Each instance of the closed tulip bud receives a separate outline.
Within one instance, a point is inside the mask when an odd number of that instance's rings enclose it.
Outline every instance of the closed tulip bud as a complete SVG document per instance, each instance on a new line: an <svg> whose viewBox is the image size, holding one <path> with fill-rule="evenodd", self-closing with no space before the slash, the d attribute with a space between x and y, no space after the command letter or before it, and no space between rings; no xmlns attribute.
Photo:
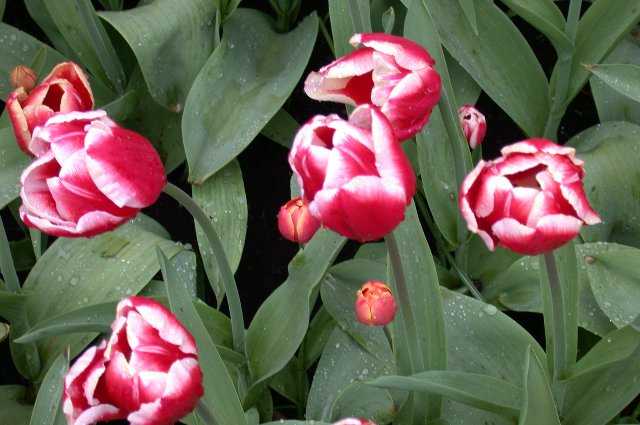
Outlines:
<svg viewBox="0 0 640 425"><path fill-rule="evenodd" d="M459 207L470 231L478 234L490 250L494 250L496 245L500 245L520 254L535 255L550 251L564 244L577 236L583 224L592 225L601 221L597 213L591 208L583 187L584 170L582 161L576 158L574 148L557 145L547 139L529 139L503 148L501 157L490 162L480 161L474 170L463 181L459 194Z"/></svg>
<svg viewBox="0 0 640 425"><path fill-rule="evenodd" d="M23 88L27 92L31 91L35 86L37 82L37 75L33 70L26 66L22 65L19 65L10 72L10 82L14 89Z"/></svg>
<svg viewBox="0 0 640 425"><path fill-rule="evenodd" d="M278 214L278 227L283 237L290 241L300 243L306 243L312 238L320 226L319 221L312 216L309 210L308 204L300 196L289 201L282 206Z"/></svg>
<svg viewBox="0 0 640 425"><path fill-rule="evenodd" d="M472 105L465 105L458 110L460 124L464 134L471 148L474 149L482 143L486 134L487 126L485 116Z"/></svg>
<svg viewBox="0 0 640 425"><path fill-rule="evenodd" d="M384 326L393 321L396 311L396 305L394 297L389 287L382 282L378 281L369 281L363 285L361 289L357 292L355 307L356 316L359 322L371 326Z"/></svg>
<svg viewBox="0 0 640 425"><path fill-rule="evenodd" d="M376 425L375 423L369 420L361 418L345 418L333 424L334 425Z"/></svg>

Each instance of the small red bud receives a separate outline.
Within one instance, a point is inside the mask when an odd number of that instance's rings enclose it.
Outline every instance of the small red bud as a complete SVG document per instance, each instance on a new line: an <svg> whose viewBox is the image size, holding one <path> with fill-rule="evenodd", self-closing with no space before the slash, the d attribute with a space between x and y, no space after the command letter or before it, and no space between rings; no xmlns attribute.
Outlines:
<svg viewBox="0 0 640 425"><path fill-rule="evenodd" d="M396 311L396 305L394 297L389 287L381 281L367 281L358 292L355 304L355 311L357 319L360 323L371 326L383 326L388 324L393 321Z"/></svg>
<svg viewBox="0 0 640 425"><path fill-rule="evenodd" d="M283 237L288 240L299 243L306 243L312 238L320 226L319 221L311 215L307 202L300 197L296 197L282 206L278 214L278 227Z"/></svg>
<svg viewBox="0 0 640 425"><path fill-rule="evenodd" d="M470 147L474 149L482 143L486 134L487 126L485 116L472 105L464 105L458 111L460 123L464 134L469 143Z"/></svg>
<svg viewBox="0 0 640 425"><path fill-rule="evenodd" d="M10 82L12 86L16 89L21 88L28 92L33 89L36 85L37 81L37 75L33 70L26 66L22 65L17 65L10 73Z"/></svg>

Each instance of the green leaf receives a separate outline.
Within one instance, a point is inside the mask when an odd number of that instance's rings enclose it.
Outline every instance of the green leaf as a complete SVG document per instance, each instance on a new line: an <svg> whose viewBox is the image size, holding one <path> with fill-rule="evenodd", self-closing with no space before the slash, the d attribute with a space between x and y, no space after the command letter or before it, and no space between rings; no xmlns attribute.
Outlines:
<svg viewBox="0 0 640 425"><path fill-rule="evenodd" d="M205 393L202 400L210 412L214 415L215 423L222 425L239 425L246 424L246 418L232 380L224 364L220 355L198 315L193 305L187 282L182 279L176 269L174 264L170 263L159 247L157 247L157 253L164 279L167 283L167 290L171 309L178 318L189 330L195 338L199 353L199 360L203 375L203 382ZM187 253L181 253L177 256L190 255Z"/></svg>
<svg viewBox="0 0 640 425"><path fill-rule="evenodd" d="M640 392L640 344L640 335L635 334L636 346L629 356L604 368L595 370L589 373L583 373L567 381L567 389L564 402L563 425L603 425L608 423L636 398ZM602 339L593 349L600 351L602 345L613 345L615 351L620 350L628 344L627 337L619 338L630 330L620 330ZM588 354L585 359L591 361Z"/></svg>
<svg viewBox="0 0 640 425"><path fill-rule="evenodd" d="M110 84L112 88L121 94L125 83L125 75L118 57L105 29L100 21L90 0L59 0L55 1L45 1L44 4L63 37L68 44L82 61L83 65L87 66L94 75L98 76L105 82Z"/></svg>
<svg viewBox="0 0 640 425"><path fill-rule="evenodd" d="M399 406L395 406L394 402L389 392L383 389L368 389L362 382L369 379L394 373L395 369L393 359L393 355L384 334L380 329L371 342L378 349L373 353L366 351L347 334L341 330L336 328L328 341L315 373L307 404L306 418L333 422L344 417L363 417L370 418L377 423L388 423L393 417ZM346 404L339 399L346 395L352 403ZM349 397L348 393L356 393L361 397Z"/></svg>
<svg viewBox="0 0 640 425"><path fill-rule="evenodd" d="M366 384L378 387L410 391L424 392L439 395L463 404L487 411L492 412L508 417L517 417L520 406L520 388L506 381L485 375L454 371L437 371L433 370L409 376L388 376L375 379Z"/></svg>
<svg viewBox="0 0 640 425"><path fill-rule="evenodd" d="M474 32L474 34L479 35L477 23L477 16L475 4L475 0L458 0L458 2L463 11L468 22L472 28Z"/></svg>
<svg viewBox="0 0 640 425"><path fill-rule="evenodd" d="M572 373L572 380L577 379L578 376L584 375L598 371L614 365L617 362L625 360L631 356L640 343L640 333L630 326L626 326L622 328L612 331L603 338L584 356L580 360L576 365Z"/></svg>
<svg viewBox="0 0 640 425"><path fill-rule="evenodd" d="M0 343L1 343L5 340L6 340L9 335L10 331L10 327L8 324L0 322Z"/></svg>
<svg viewBox="0 0 640 425"><path fill-rule="evenodd" d="M571 139L568 144L576 148L577 156L585 162L584 166L586 174L584 181L585 191L593 208L599 213L603 223L593 226L584 226L581 234L587 242L603 241L613 241L632 246L640 247L640 205L632 194L640 193L640 169L636 166L640 160L640 147L637 142L640 135L640 126L629 123L618 122L616 123L606 123L590 128Z"/></svg>
<svg viewBox="0 0 640 425"><path fill-rule="evenodd" d="M269 386L279 394L294 403L298 409L303 410L306 402L309 388L309 384L306 372L301 361L298 357L293 357L286 367L269 379Z"/></svg>
<svg viewBox="0 0 640 425"><path fill-rule="evenodd" d="M249 369L255 386L272 376L284 367L294 355L303 340L309 324L311 296L346 241L344 238L327 230L320 230L306 246L294 258L289 265L289 278L271 294L258 310L247 332L246 339L246 351ZM283 320L283 317L295 318L295 320Z"/></svg>
<svg viewBox="0 0 640 425"><path fill-rule="evenodd" d="M60 31L47 9L45 2L47 0L24 0L25 7L31 17L45 34L53 46L66 57L71 58L77 61L78 57L67 43L62 35Z"/></svg>
<svg viewBox="0 0 640 425"><path fill-rule="evenodd" d="M546 36L553 44L557 52L562 52L568 49L572 48L572 43L565 33L565 20L562 13L552 0L539 0L535 1L521 0L501 0L503 3Z"/></svg>
<svg viewBox="0 0 640 425"><path fill-rule="evenodd" d="M280 109L263 128L261 132L263 135L287 149L291 148L295 135L300 126L296 120L284 109Z"/></svg>
<svg viewBox="0 0 640 425"><path fill-rule="evenodd" d="M111 232L89 239L68 239L60 238L46 251L27 277L24 288L29 294L26 310L30 323L38 323L46 319L75 310L81 307L116 300L138 293L160 269L153 248L160 245L171 256L184 249L181 246L158 235L149 229L158 225L150 219L141 216L132 223L127 224ZM84 333L51 338L38 345L45 365L49 363L69 345L71 348L71 356L78 354L86 344L95 337L95 333ZM31 327L20 330L19 336Z"/></svg>
<svg viewBox="0 0 640 425"><path fill-rule="evenodd" d="M14 400L0 400L0 411L2 411L2 420L11 425L28 425L31 416L32 406L25 404L22 402Z"/></svg>
<svg viewBox="0 0 640 425"><path fill-rule="evenodd" d="M549 108L548 83L543 70L527 42L512 21L496 6L490 0L477 0L476 4L479 36L475 35L458 3L447 0L430 0L426 4L436 24L443 43L449 52L469 73L489 96L530 136L542 134Z"/></svg>
<svg viewBox="0 0 640 425"><path fill-rule="evenodd" d="M21 288L19 279L16 270L10 246L2 219L0 216L0 270L6 286L9 290L15 293L19 292Z"/></svg>
<svg viewBox="0 0 640 425"><path fill-rule="evenodd" d="M458 253L457 258L458 263L462 265L464 270L468 273L470 278L482 281L485 285L494 280L499 274L507 269L521 257L519 255L505 248L497 247L495 251L489 251L480 237L474 234L461 248Z"/></svg>
<svg viewBox="0 0 640 425"><path fill-rule="evenodd" d="M330 424L313 420L311 421L310 421L288 420L279 420L281 421L270 422L266 424L262 424L265 425L330 425Z"/></svg>
<svg viewBox="0 0 640 425"><path fill-rule="evenodd" d="M0 0L0 21L3 18L6 5L6 0Z"/></svg>
<svg viewBox="0 0 640 425"><path fill-rule="evenodd" d="M9 82L9 75L11 70L17 66L23 64L31 66L37 57L43 57L42 66L36 67L32 67L38 75L46 75L54 65L65 60L63 56L53 49L29 35L13 27L0 22L0 99L5 100L6 98L13 89ZM0 166L0 171L4 168Z"/></svg>
<svg viewBox="0 0 640 425"><path fill-rule="evenodd" d="M30 162L30 158L21 151L18 146L11 128L0 128L0 209L4 208L9 203L18 196L20 188L19 180L22 172ZM0 83L0 91L2 88L2 83ZM2 45L0 41L0 49ZM1 23L0 30L2 29Z"/></svg>
<svg viewBox="0 0 640 425"><path fill-rule="evenodd" d="M599 65L587 66L587 70L592 73L610 87L620 93L640 103L640 66L629 64L601 64Z"/></svg>
<svg viewBox="0 0 640 425"><path fill-rule="evenodd" d="M356 33L371 32L371 16L369 0L329 0L329 13L330 17L332 34L334 43L334 49L336 57L343 56L354 49L349 43L350 38Z"/></svg>
<svg viewBox="0 0 640 425"><path fill-rule="evenodd" d="M336 324L324 307L321 307L312 319L307 333L301 348L303 359L304 369L307 370L318 360Z"/></svg>
<svg viewBox="0 0 640 425"><path fill-rule="evenodd" d="M244 245L248 216L247 203L241 169L238 162L234 160L201 185L192 186L193 197L210 219L220 238L227 258L232 271L235 272L240 262ZM204 232L196 222L196 234L200 251L207 276L214 290L218 305L222 303L224 296L224 287L219 274L217 262Z"/></svg>
<svg viewBox="0 0 640 425"><path fill-rule="evenodd" d="M63 388L64 376L67 374L69 359L66 354L60 354L55 360L44 377L35 402L30 422L30 425L55 425L58 412L62 406L61 401Z"/></svg>
<svg viewBox="0 0 640 425"><path fill-rule="evenodd" d="M601 122L612 121L629 121L640 125L640 103L631 100L626 94L622 94L613 89L595 76L590 77L590 83L593 95ZM625 37L604 60L605 63L630 64L640 65L640 45L637 44L632 37Z"/></svg>
<svg viewBox="0 0 640 425"><path fill-rule="evenodd" d="M215 2L210 0L185 0L178 2L171 0L156 0L149 4L123 11L102 12L98 14L119 32L134 52L152 96L160 104L175 112L181 111L193 82L212 51L214 47L215 30L214 23L216 12Z"/></svg>
<svg viewBox="0 0 640 425"><path fill-rule="evenodd" d="M392 34L394 27L396 18L394 9L391 5L381 16L382 25L384 32L388 34Z"/></svg>
<svg viewBox="0 0 640 425"><path fill-rule="evenodd" d="M197 77L189 94L182 123L185 149L190 171L190 181L200 185L244 150L282 106L300 79L309 59L317 34L318 20L315 14L310 15L294 30L286 34L279 34L272 28L270 20L263 13L250 9L240 9L231 16L225 26L224 38L220 46L209 59Z"/></svg>
<svg viewBox="0 0 640 425"><path fill-rule="evenodd" d="M540 424L551 425L560 425L557 409L545 367L543 365L532 350L528 350L525 358L524 369L522 407L518 425L536 425Z"/></svg>

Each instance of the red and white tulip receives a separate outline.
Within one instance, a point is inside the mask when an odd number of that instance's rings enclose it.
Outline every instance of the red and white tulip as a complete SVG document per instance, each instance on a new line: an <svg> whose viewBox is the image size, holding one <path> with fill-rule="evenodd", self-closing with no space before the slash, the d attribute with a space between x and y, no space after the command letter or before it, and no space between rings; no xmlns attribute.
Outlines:
<svg viewBox="0 0 640 425"><path fill-rule="evenodd" d="M458 111L460 123L464 134L471 148L474 149L481 144L485 137L487 129L486 117L472 105L464 105Z"/></svg>
<svg viewBox="0 0 640 425"><path fill-rule="evenodd" d="M583 224L592 225L601 221L598 215L591 207L585 193L582 180L584 176L583 162L575 157L575 149L558 145L546 139L530 139L503 148L501 157L493 161L480 161L476 167L465 179L460 190L459 205L469 230L479 235L491 251L498 244L515 252L527 255L535 255L555 249L574 238L579 232Z"/></svg>
<svg viewBox="0 0 640 425"><path fill-rule="evenodd" d="M349 122L334 115L314 117L298 131L289 155L289 162L297 177L304 199L309 202L310 211L323 225L349 238L363 242L381 238L393 230L404 218L405 208L411 201L416 189L416 179L410 164L397 140L387 119L375 106L363 105L354 110Z"/></svg>
<svg viewBox="0 0 640 425"><path fill-rule="evenodd" d="M354 105L372 104L378 107L389 120L397 138L401 141L409 139L421 130L427 122L434 107L440 99L441 79L434 67L434 61L426 50L418 44L405 38L381 33L354 34L349 43L359 48L314 72L309 75L305 83L305 91L312 99L339 102Z"/></svg>
<svg viewBox="0 0 640 425"><path fill-rule="evenodd" d="M104 111L58 114L47 121L45 125L34 130L32 146L42 146L41 156L25 169L21 177L21 219L28 225L53 236L74 237L88 237L110 230L133 218L139 210L154 203L166 184L164 168L158 154L149 141L139 134L121 127L107 117Z"/></svg>
<svg viewBox="0 0 640 425"><path fill-rule="evenodd" d="M129 297L118 304L116 318L112 325L112 335L109 341L90 348L75 361L64 379L63 410L69 425L89 425L125 418L131 425L171 425L192 411L203 394L202 377L195 341L191 335L169 310L153 300L141 297Z"/></svg>

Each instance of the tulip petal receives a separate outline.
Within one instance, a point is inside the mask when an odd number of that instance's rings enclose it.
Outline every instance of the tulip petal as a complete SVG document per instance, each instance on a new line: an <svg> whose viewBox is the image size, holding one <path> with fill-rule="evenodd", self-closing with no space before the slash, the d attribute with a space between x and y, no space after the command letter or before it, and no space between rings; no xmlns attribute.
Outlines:
<svg viewBox="0 0 640 425"><path fill-rule="evenodd" d="M93 406L82 412L73 422L68 419L68 423L74 425L93 425L100 423L112 421L125 418L126 414L116 407L108 404L99 404L101 405Z"/></svg>
<svg viewBox="0 0 640 425"><path fill-rule="evenodd" d="M402 67L411 70L417 70L425 67L434 65L435 62L424 48L418 44L406 38L382 33L363 33L356 34L350 39L350 43L355 46L362 44L375 50L393 56L398 64Z"/></svg>
<svg viewBox="0 0 640 425"><path fill-rule="evenodd" d="M512 218L504 218L494 223L491 229L493 233L497 238L500 244L516 252L523 254L529 254L530 250L534 247L533 242L536 230L520 223L516 220ZM534 253L529 255L534 255L539 252Z"/></svg>
<svg viewBox="0 0 640 425"><path fill-rule="evenodd" d="M138 409L140 405L139 383L139 379L135 370L129 363L122 352L115 352L107 364L103 377L105 398L115 405L126 411L133 411Z"/></svg>
<svg viewBox="0 0 640 425"><path fill-rule="evenodd" d="M64 62L55 66L49 74L43 79L42 84L50 83L56 80L61 80L68 81L73 88L78 94L83 110L91 110L94 106L94 99L87 76L78 65L72 62Z"/></svg>
<svg viewBox="0 0 640 425"><path fill-rule="evenodd" d="M601 223L601 219L597 213L591 207L587 198L581 181L566 185L561 185L560 187L562 195L566 200L575 210L578 216L588 225L592 225Z"/></svg>
<svg viewBox="0 0 640 425"><path fill-rule="evenodd" d="M148 403L160 398L165 392L168 374L165 372L143 371L139 372L140 403Z"/></svg>
<svg viewBox="0 0 640 425"><path fill-rule="evenodd" d="M23 88L20 88L11 93L6 102L6 109L10 120L12 124L13 131L18 145L22 151L30 155L34 155L29 151L29 143L31 139L31 133L28 125L27 118L21 105L18 99L21 96L26 96L26 93Z"/></svg>
<svg viewBox="0 0 640 425"><path fill-rule="evenodd" d="M539 190L527 187L517 187L512 190L511 201L509 205L509 211L508 215L521 223L528 223L531 211L537 196L541 193Z"/></svg>
<svg viewBox="0 0 640 425"><path fill-rule="evenodd" d="M87 156L87 167L92 178L98 188L113 202L119 207L144 208L155 202L166 183L166 178L163 165L157 153L149 141L137 133L118 127L111 127L100 121L93 121L88 128L85 140L85 145Z"/></svg>

